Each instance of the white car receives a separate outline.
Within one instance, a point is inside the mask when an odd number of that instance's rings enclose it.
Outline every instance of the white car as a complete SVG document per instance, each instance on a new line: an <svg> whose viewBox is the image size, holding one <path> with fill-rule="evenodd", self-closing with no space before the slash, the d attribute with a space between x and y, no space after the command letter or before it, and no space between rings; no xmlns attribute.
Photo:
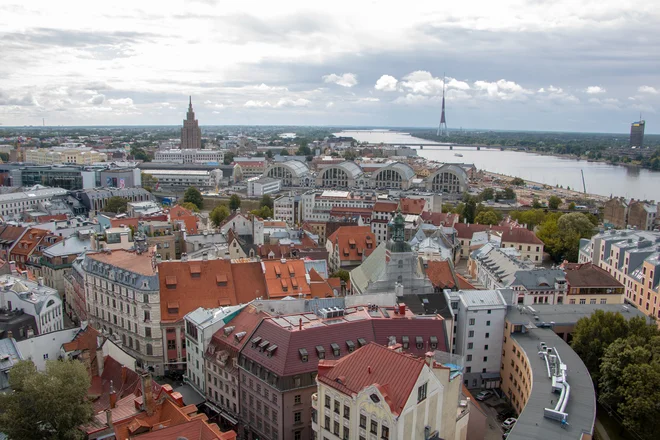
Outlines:
<svg viewBox="0 0 660 440"><path fill-rule="evenodd" d="M493 392L492 391L484 390L486 391L482 391L475 396L476 399L480 401L483 401L489 398L493 395Z"/></svg>
<svg viewBox="0 0 660 440"><path fill-rule="evenodd" d="M510 430L514 426L517 421L517 419L515 418L507 418L502 424L502 428L506 430Z"/></svg>

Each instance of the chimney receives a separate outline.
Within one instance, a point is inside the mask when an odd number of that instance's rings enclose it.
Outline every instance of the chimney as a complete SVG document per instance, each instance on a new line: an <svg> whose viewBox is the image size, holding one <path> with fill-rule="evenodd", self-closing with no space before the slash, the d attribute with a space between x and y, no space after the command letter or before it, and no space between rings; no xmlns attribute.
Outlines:
<svg viewBox="0 0 660 440"><path fill-rule="evenodd" d="M122 384L121 382L122 388L125 383L126 383L127 377L127 372L128 370L126 366L122 365L121 372L121 376Z"/></svg>
<svg viewBox="0 0 660 440"><path fill-rule="evenodd" d="M152 379L150 373L145 372L141 374L142 395L143 399L143 409L147 414L149 416L153 415L155 403L153 397Z"/></svg>
<svg viewBox="0 0 660 440"><path fill-rule="evenodd" d="M108 409L108 410L105 411L106 417L106 423L108 427L113 428L112 419L112 411Z"/></svg>
<svg viewBox="0 0 660 440"><path fill-rule="evenodd" d="M302 318L300 318L299 321L299 330L302 330Z"/></svg>
<svg viewBox="0 0 660 440"><path fill-rule="evenodd" d="M399 314L404 317L406 308L405 304L399 304Z"/></svg>
<svg viewBox="0 0 660 440"><path fill-rule="evenodd" d="M162 263L162 258L160 254L156 254L156 264L158 264Z"/></svg>
<svg viewBox="0 0 660 440"><path fill-rule="evenodd" d="M110 384L109 397L110 407L112 409L116 408L117 398L117 394L115 390L113 385L113 381L111 379Z"/></svg>
<svg viewBox="0 0 660 440"><path fill-rule="evenodd" d="M10 261L10 269L12 274L16 274L16 262L14 261Z"/></svg>
<svg viewBox="0 0 660 440"><path fill-rule="evenodd" d="M372 367L370 366L368 366L368 374L371 374L372 370Z"/></svg>
<svg viewBox="0 0 660 440"><path fill-rule="evenodd" d="M7 339L12 339L13 337L13 332L10 330L8 330L7 333Z"/></svg>
<svg viewBox="0 0 660 440"><path fill-rule="evenodd" d="M96 359L98 367L98 373L99 377L102 376L103 371L104 367L104 360L103 351L102 347L99 347L96 351Z"/></svg>
<svg viewBox="0 0 660 440"><path fill-rule="evenodd" d="M205 251L202 255L202 261L208 261L208 253L206 252Z"/></svg>
<svg viewBox="0 0 660 440"><path fill-rule="evenodd" d="M183 262L187 262L188 260L187 252L186 254L185 252L181 254L181 261Z"/></svg>
<svg viewBox="0 0 660 440"><path fill-rule="evenodd" d="M432 368L433 367L434 359L434 353L431 351L425 353L425 357L426 363L428 366Z"/></svg>
<svg viewBox="0 0 660 440"><path fill-rule="evenodd" d="M44 284L44 278L42 277L38 277L38 284L39 286L43 286Z"/></svg>

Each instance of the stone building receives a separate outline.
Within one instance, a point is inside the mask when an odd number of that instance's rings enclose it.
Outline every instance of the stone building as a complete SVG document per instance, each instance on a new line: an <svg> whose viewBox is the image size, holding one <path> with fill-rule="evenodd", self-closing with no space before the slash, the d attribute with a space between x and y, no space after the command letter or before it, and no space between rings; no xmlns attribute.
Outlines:
<svg viewBox="0 0 660 440"><path fill-rule="evenodd" d="M183 122L183 126L181 130L181 149L201 149L201 130L195 116L192 105L191 96L190 98L189 105L186 118Z"/></svg>

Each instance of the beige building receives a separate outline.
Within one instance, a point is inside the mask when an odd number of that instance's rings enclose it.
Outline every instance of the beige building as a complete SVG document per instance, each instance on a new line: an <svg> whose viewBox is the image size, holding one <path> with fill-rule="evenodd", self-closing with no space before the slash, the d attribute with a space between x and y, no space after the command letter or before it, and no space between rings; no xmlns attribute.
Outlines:
<svg viewBox="0 0 660 440"><path fill-rule="evenodd" d="M386 347L373 342L338 360L321 360L318 365L317 392L312 395L312 438L333 440L348 439L424 439L435 435L440 438L453 440L466 439L469 419L469 407L461 405L462 376L458 370L453 370L435 361L432 353L427 353L426 360L401 353L401 344Z"/></svg>
<svg viewBox="0 0 660 440"><path fill-rule="evenodd" d="M34 163L39 165L60 164L67 163L67 164L90 165L99 162L105 162L107 159L107 155L87 147L75 145L63 146L48 148L33 149L25 151L25 158L26 162Z"/></svg>
<svg viewBox="0 0 660 440"><path fill-rule="evenodd" d="M606 271L603 269L590 263L577 264L573 263L561 265L564 270L568 287L568 291L566 300L570 304L623 304L625 297L625 287Z"/></svg>
<svg viewBox="0 0 660 440"><path fill-rule="evenodd" d="M471 252L491 241L499 241L501 248L513 248L519 251L520 258L529 260L535 264L541 264L543 260L544 244L533 232L523 227L510 225L496 226L474 224L456 223L454 226L457 232L457 236L460 243L460 254L461 258L468 258ZM475 233L488 232L488 240L473 240Z"/></svg>

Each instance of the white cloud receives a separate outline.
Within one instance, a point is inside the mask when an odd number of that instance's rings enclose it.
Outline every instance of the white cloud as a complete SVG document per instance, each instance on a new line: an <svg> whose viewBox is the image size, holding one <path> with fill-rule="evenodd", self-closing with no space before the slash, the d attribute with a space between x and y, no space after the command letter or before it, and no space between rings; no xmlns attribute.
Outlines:
<svg viewBox="0 0 660 440"><path fill-rule="evenodd" d="M643 85L645 86L641 86L638 88L638 92L642 93L653 94L658 94L659 92L657 89L651 86Z"/></svg>
<svg viewBox="0 0 660 440"><path fill-rule="evenodd" d="M474 82L474 87L483 94L489 98L507 100L526 100L528 95L534 93L530 90L526 89L515 82L503 79L497 81L491 82L480 80ZM556 90L552 85L548 90Z"/></svg>
<svg viewBox="0 0 660 440"><path fill-rule="evenodd" d="M352 87L358 84L357 77L354 73L345 73L340 75L334 74L324 75L322 78L325 83L333 83L339 85L343 87Z"/></svg>
<svg viewBox="0 0 660 440"><path fill-rule="evenodd" d="M387 91L396 91L398 81L395 77L388 75L382 75L377 81L374 87L376 90Z"/></svg>
<svg viewBox="0 0 660 440"><path fill-rule="evenodd" d="M205 105L209 105L213 103L209 100L205 100L204 103Z"/></svg>
<svg viewBox="0 0 660 440"><path fill-rule="evenodd" d="M606 92L607 91L603 88L599 86L590 86L585 89L587 94L601 94Z"/></svg>
<svg viewBox="0 0 660 440"><path fill-rule="evenodd" d="M380 100L379 98L371 97L363 97L365 98L361 98L357 101L362 102L379 102Z"/></svg>
<svg viewBox="0 0 660 440"><path fill-rule="evenodd" d="M538 89L537 92L538 93L545 93L545 89L542 87Z"/></svg>
<svg viewBox="0 0 660 440"><path fill-rule="evenodd" d="M620 105L620 101L616 98L603 98L605 99L597 98L590 98L588 101L589 103L594 104L601 107L611 109L618 109Z"/></svg>
<svg viewBox="0 0 660 440"><path fill-rule="evenodd" d="M249 100L245 102L244 107L249 108L263 108L272 107L272 105L267 101Z"/></svg>
<svg viewBox="0 0 660 440"><path fill-rule="evenodd" d="M261 83L261 84L254 86L250 86L247 88L251 88L256 90L265 91L288 91L288 87L278 86L269 86L265 83Z"/></svg>
<svg viewBox="0 0 660 440"><path fill-rule="evenodd" d="M404 96L399 97L392 102L396 104L411 105L427 104L432 101L433 98L425 95L409 93Z"/></svg>
<svg viewBox="0 0 660 440"><path fill-rule="evenodd" d="M427 71L415 71L403 77L401 84L404 88L410 89L413 94L434 95L442 94L443 84L442 79L433 77L431 73Z"/></svg>
<svg viewBox="0 0 660 440"><path fill-rule="evenodd" d="M121 98L117 99L108 99L107 101L110 105L129 106L133 106L134 102L131 98Z"/></svg>
<svg viewBox="0 0 660 440"><path fill-rule="evenodd" d="M88 102L93 105L100 105L104 102L105 98L106 97L102 94L98 94L98 95L93 96Z"/></svg>
<svg viewBox="0 0 660 440"><path fill-rule="evenodd" d="M305 107L310 105L312 103L309 100L302 98L295 99L295 100L287 98L281 98L274 107L280 108L285 107Z"/></svg>
<svg viewBox="0 0 660 440"><path fill-rule="evenodd" d="M334 102L329 102L326 104L326 108L332 108L334 106Z"/></svg>

